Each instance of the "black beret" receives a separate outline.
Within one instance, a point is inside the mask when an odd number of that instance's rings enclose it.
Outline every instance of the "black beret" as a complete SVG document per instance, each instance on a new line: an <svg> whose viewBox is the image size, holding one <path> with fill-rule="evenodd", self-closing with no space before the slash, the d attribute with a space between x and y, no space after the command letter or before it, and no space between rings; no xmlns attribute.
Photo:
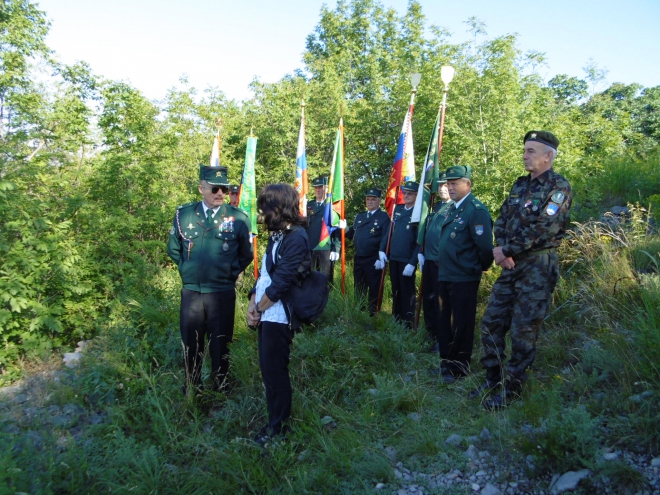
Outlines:
<svg viewBox="0 0 660 495"><path fill-rule="evenodd" d="M324 186L328 185L328 177L326 176L322 176L314 179L313 179L312 183L313 187L317 187Z"/></svg>
<svg viewBox="0 0 660 495"><path fill-rule="evenodd" d="M234 193L238 193L240 189L240 186L238 185L230 185L229 188L229 192Z"/></svg>
<svg viewBox="0 0 660 495"><path fill-rule="evenodd" d="M549 146L556 150L558 149L559 141L555 135L547 131L540 130L542 131L529 131L525 136L523 142L532 141L540 142Z"/></svg>
<svg viewBox="0 0 660 495"><path fill-rule="evenodd" d="M376 188L370 188L366 191L365 195L366 197L371 196L380 198L381 196L381 190Z"/></svg>

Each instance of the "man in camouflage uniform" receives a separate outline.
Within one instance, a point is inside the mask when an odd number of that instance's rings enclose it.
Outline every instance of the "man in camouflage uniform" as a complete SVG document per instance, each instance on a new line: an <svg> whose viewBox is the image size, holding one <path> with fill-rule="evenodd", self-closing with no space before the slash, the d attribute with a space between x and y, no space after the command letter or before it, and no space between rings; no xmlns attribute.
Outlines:
<svg viewBox="0 0 660 495"><path fill-rule="evenodd" d="M425 231L423 251L418 254L419 263L422 270L422 303L425 325L430 339L433 343L428 352L439 352L438 335L439 310L438 289L438 245L445 215L448 209L454 202L449 195L446 183L446 174L443 172L437 182L438 200L434 205L432 210L428 215L425 221Z"/></svg>
<svg viewBox="0 0 660 495"><path fill-rule="evenodd" d="M502 267L502 273L494 285L481 325L483 355L481 362L486 369L486 382L469 394L475 398L485 391L497 388L502 383L505 354L505 334L511 332L512 347L511 356L507 363L504 390L485 400L483 404L486 409L499 409L518 396L527 377L526 372L534 363L537 336L551 301L552 294L559 277L557 247L565 236L568 227L572 195L569 182L551 168L560 142L548 131L530 131L525 135L523 161L529 174L518 178L501 208L495 227L496 247L493 251L495 262Z"/></svg>
<svg viewBox="0 0 660 495"><path fill-rule="evenodd" d="M443 219L438 244L438 293L439 305L438 338L441 363L439 370L432 370L433 374L439 373L444 383L450 384L469 373L474 337L478 290L483 272L489 269L493 262L492 219L488 210L471 192L471 166L450 166L446 172L448 192L454 202Z"/></svg>
<svg viewBox="0 0 660 495"><path fill-rule="evenodd" d="M394 208L392 220L392 232L389 249L389 257L391 288L393 300L392 313L397 320L403 322L408 329L412 328L416 303L415 284L415 272L418 259L419 246L417 244L417 224L411 223L413 209L419 187L419 183L409 181L401 186L405 203ZM380 251L385 252L387 245L387 234L381 239Z"/></svg>
<svg viewBox="0 0 660 495"><path fill-rule="evenodd" d="M355 292L358 297L367 296L369 312L371 316L375 315L382 271L384 269L387 258L384 252L379 250L383 237L387 237L391 221L387 213L379 208L381 199L381 189L371 188L366 191L365 200L367 211L358 214L355 219L353 225L346 233L346 238L353 240L355 250L354 259L354 280Z"/></svg>
<svg viewBox="0 0 660 495"><path fill-rule="evenodd" d="M321 238L328 181L328 177L318 177L313 180L312 184L314 188L315 200L307 203L307 213L308 223L306 230L312 249L311 269L319 271L327 275L328 282L332 283L334 271L334 262L338 260L340 255L341 249L340 229L338 228L333 231L326 242L321 243ZM332 222L335 226L339 224L339 215L333 210L331 210Z"/></svg>
<svg viewBox="0 0 660 495"><path fill-rule="evenodd" d="M247 215L241 210L224 202L229 186L226 167L209 167L200 165L200 176L199 191L203 198L202 202L192 202L177 208L169 238L167 249L168 255L177 264L183 284L181 295L180 327L185 357L186 382L184 393L191 387L198 394L203 388L201 375L206 335L208 335L213 391L227 390L226 378L229 364L229 345L233 339L235 300L235 283L238 276L252 261L252 245L250 241L250 224Z"/></svg>

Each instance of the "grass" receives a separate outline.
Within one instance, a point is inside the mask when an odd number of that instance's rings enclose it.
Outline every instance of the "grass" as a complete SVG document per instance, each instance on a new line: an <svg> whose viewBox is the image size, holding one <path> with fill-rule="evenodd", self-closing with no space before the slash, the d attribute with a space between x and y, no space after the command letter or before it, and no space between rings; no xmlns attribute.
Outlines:
<svg viewBox="0 0 660 495"><path fill-rule="evenodd" d="M592 223L578 226L561 251L562 278L555 293L552 309L539 337L537 359L522 400L503 412L484 412L478 400L467 400L466 393L484 377L478 366L479 340L477 336L473 358L474 376L447 387L428 375L428 368L438 365L437 356L423 353L425 332L408 332L389 316L389 306L372 320L354 299L350 279L346 298L335 289L322 320L294 338L290 364L294 393L291 434L283 445L266 452L248 440L266 421L266 407L257 359L256 334L245 324L246 293L251 277L245 275L239 285L235 337L231 352L231 374L234 390L218 414L208 414L208 408L179 392L183 382L182 353L178 330L178 286L175 272L165 269L151 281L151 290L115 300L112 317L87 352L73 380L44 381L29 415L23 406L0 402L0 491L35 493L372 493L376 483L395 483L393 462L385 448L410 469L434 473L466 468L465 443L453 448L444 442L451 433L474 437L487 427L494 437L487 445L491 452L521 464L524 456L533 455L536 474L587 467L601 474L622 493L642 485L642 480L624 464L602 466L598 452L605 447L657 453L660 448L656 394L660 393L660 280L654 263L638 253L648 252L657 259L658 236L648 236L637 223L626 231ZM75 404L84 410L75 427L54 427L47 408ZM479 315L483 312L496 272L485 275L480 291ZM91 424L92 415L101 414L105 421Z"/></svg>

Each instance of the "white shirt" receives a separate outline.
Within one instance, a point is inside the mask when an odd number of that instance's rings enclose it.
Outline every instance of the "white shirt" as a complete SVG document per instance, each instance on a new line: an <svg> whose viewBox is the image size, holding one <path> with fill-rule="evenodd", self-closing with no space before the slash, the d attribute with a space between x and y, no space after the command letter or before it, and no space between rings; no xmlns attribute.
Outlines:
<svg viewBox="0 0 660 495"><path fill-rule="evenodd" d="M264 311L261 316L261 321L273 322L278 323L288 324L288 319L281 299L272 306ZM266 288L270 286L272 281L267 271L266 259L268 253L265 253L262 259L260 276L256 284L255 302L258 303L265 293ZM272 254L274 263L276 260L275 258L279 242L276 242L273 247Z"/></svg>

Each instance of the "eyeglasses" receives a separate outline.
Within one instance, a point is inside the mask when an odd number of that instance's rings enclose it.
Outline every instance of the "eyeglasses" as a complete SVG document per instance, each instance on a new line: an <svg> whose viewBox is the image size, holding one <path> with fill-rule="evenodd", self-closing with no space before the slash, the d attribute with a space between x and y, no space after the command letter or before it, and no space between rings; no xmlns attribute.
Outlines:
<svg viewBox="0 0 660 495"><path fill-rule="evenodd" d="M219 192L218 191L222 190L223 193L226 194L228 190L228 188L222 186L218 186L208 187L208 186L204 188L212 192L212 194L216 194Z"/></svg>

